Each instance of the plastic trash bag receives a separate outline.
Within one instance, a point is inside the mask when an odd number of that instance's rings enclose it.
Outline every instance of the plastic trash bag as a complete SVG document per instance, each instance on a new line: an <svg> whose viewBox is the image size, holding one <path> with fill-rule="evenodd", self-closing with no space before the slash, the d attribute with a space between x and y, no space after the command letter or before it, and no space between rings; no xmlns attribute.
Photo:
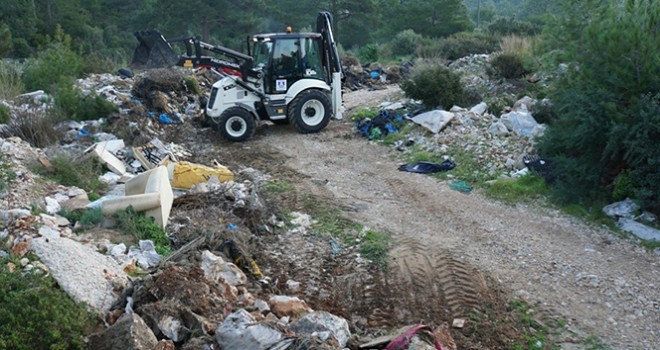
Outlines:
<svg viewBox="0 0 660 350"><path fill-rule="evenodd" d="M439 164L437 163L421 161L420 162L404 164L397 168L402 171L417 173L434 173L438 172L447 171L455 168L456 164L449 160L445 160L445 161Z"/></svg>

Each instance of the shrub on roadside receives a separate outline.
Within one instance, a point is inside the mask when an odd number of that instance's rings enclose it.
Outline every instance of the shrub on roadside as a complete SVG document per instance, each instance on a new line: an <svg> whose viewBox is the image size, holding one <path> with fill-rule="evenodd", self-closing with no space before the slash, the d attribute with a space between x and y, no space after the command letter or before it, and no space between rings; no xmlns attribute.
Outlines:
<svg viewBox="0 0 660 350"><path fill-rule="evenodd" d="M464 96L464 91L458 75L452 72L447 68L441 65L424 65L416 68L410 79L405 80L401 83L401 87L408 97L415 99L421 100L427 108L433 108L441 106L447 109L453 106L462 104Z"/></svg>
<svg viewBox="0 0 660 350"><path fill-rule="evenodd" d="M0 314L0 349L30 350L35 349L85 349L84 335L86 331L94 322L94 318L83 305L77 304L72 300L58 287L53 279L36 273L9 272L6 262L0 259Z"/></svg>
<svg viewBox="0 0 660 350"><path fill-rule="evenodd" d="M58 85L54 96L57 112L60 119L69 119L79 121L97 119L107 116L118 111L118 107L114 104L106 99L102 96L93 93L85 96L81 94L83 93L69 81L61 81Z"/></svg>

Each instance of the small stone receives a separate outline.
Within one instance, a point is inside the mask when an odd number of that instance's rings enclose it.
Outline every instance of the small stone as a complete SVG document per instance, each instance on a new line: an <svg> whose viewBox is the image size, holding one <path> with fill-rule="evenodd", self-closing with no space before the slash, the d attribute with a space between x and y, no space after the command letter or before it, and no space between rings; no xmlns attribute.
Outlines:
<svg viewBox="0 0 660 350"><path fill-rule="evenodd" d="M22 258L20 261L21 268L22 267L24 267L28 265L30 261L28 258Z"/></svg>
<svg viewBox="0 0 660 350"><path fill-rule="evenodd" d="M290 316L295 317L299 317L309 312L313 311L306 303L305 301L300 299L296 297L282 296L274 296L269 299L269 305L273 313L279 317Z"/></svg>
<svg viewBox="0 0 660 350"><path fill-rule="evenodd" d="M54 214L58 212L61 208L60 204L58 202L55 198L49 197L45 197L44 200L46 205L46 209L47 213L52 214Z"/></svg>
<svg viewBox="0 0 660 350"><path fill-rule="evenodd" d="M455 328L464 328L466 321L466 319L462 318L455 318L452 323L452 327Z"/></svg>
<svg viewBox="0 0 660 350"><path fill-rule="evenodd" d="M287 280L286 285L287 290L292 293L297 293L299 290L300 292L301 283L293 280Z"/></svg>
<svg viewBox="0 0 660 350"><path fill-rule="evenodd" d="M263 314L270 312L270 308L268 304L268 303L263 300L257 300L254 302L254 306Z"/></svg>
<svg viewBox="0 0 660 350"><path fill-rule="evenodd" d="M11 274L12 273L15 271L16 265L13 263L9 263L7 264L8 270Z"/></svg>

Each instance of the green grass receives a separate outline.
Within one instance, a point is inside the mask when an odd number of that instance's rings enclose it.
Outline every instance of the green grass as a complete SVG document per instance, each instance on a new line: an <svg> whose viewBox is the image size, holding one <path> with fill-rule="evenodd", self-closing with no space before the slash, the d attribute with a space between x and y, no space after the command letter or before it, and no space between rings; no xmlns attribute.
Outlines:
<svg viewBox="0 0 660 350"><path fill-rule="evenodd" d="M262 185L262 189L267 192L276 193L280 193L292 191L293 187L290 183L284 181L276 180L270 180L272 181L268 181Z"/></svg>
<svg viewBox="0 0 660 350"><path fill-rule="evenodd" d="M13 181L17 176L15 172L11 170L10 164L6 162L4 158L4 154L0 154L0 191L8 188L9 183Z"/></svg>
<svg viewBox="0 0 660 350"><path fill-rule="evenodd" d="M352 121L356 122L361 120L365 118L369 118L372 119L378 115L378 110L374 108L360 108L350 113L349 119Z"/></svg>
<svg viewBox="0 0 660 350"><path fill-rule="evenodd" d="M84 305L77 304L60 289L52 278L33 272L23 273L19 271L9 272L6 259L0 259L0 316L0 349L30 350L35 349L86 349L84 338L85 332L95 324L95 317L87 311Z"/></svg>
<svg viewBox="0 0 660 350"><path fill-rule="evenodd" d="M550 193L550 189L542 178L534 174L530 174L517 179L499 179L490 185L484 186L484 192L487 196L510 204L514 204L520 202L532 202L547 197Z"/></svg>
<svg viewBox="0 0 660 350"><path fill-rule="evenodd" d="M611 348L605 344L597 337L592 335L588 337L582 341L582 346L583 344L585 350L610 350Z"/></svg>
<svg viewBox="0 0 660 350"><path fill-rule="evenodd" d="M141 213L136 213L131 206L128 209L115 213L119 230L134 237L138 240L149 240L153 241L157 253L164 256L169 255L172 249L172 242L168 236L166 230L155 223L153 218L147 217Z"/></svg>
<svg viewBox="0 0 660 350"><path fill-rule="evenodd" d="M362 240L359 247L359 251L362 256L372 261L383 268L387 268L387 262L388 246L391 239L388 234L376 231L368 230Z"/></svg>
<svg viewBox="0 0 660 350"><path fill-rule="evenodd" d="M94 158L87 157L77 160L73 160L63 156L58 156L51 160L52 170L46 171L45 175L49 177L54 181L66 186L76 186L88 192L97 192L104 191L108 186L97 178L104 173L104 166Z"/></svg>
<svg viewBox="0 0 660 350"><path fill-rule="evenodd" d="M509 304L509 308L516 314L523 328L523 343L517 342L513 344L512 348L515 350L540 349L549 349L548 345L552 342L548 339L549 333L549 329L535 320L529 306L525 302L516 299ZM557 349L554 346L550 349Z"/></svg>

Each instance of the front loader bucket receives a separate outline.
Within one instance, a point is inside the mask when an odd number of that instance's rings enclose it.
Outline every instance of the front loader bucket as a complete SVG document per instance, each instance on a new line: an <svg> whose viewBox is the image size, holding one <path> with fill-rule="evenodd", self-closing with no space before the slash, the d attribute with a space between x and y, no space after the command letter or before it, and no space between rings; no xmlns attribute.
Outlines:
<svg viewBox="0 0 660 350"><path fill-rule="evenodd" d="M155 30L146 30L133 32L140 44L136 47L131 64L132 67L144 67L148 68L167 67L177 64L179 57L174 51L171 46L161 33Z"/></svg>

